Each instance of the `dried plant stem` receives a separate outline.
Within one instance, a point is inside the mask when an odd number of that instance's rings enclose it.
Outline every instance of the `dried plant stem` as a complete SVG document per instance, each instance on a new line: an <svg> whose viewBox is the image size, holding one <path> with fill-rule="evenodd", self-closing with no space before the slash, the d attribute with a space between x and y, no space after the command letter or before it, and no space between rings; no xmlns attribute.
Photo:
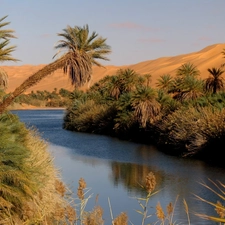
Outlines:
<svg viewBox="0 0 225 225"><path fill-rule="evenodd" d="M190 221L189 210L188 205L185 199L183 200L185 211L187 216L188 222L189 225L191 224Z"/></svg>
<svg viewBox="0 0 225 225"><path fill-rule="evenodd" d="M142 220L142 225L144 225L145 221L146 220L148 211L147 208L150 197L150 192L147 196L144 207L143 209L144 209Z"/></svg>
<svg viewBox="0 0 225 225"><path fill-rule="evenodd" d="M110 199L108 197L108 201L110 212L110 213L112 224L113 225L114 224L113 220L114 221L112 210L111 203L110 204Z"/></svg>

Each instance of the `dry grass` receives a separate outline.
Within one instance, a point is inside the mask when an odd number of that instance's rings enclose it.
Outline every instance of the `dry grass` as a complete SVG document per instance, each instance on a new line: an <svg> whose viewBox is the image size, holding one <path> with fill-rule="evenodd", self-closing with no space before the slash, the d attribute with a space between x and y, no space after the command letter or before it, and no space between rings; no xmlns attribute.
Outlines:
<svg viewBox="0 0 225 225"><path fill-rule="evenodd" d="M28 139L28 148L30 149L31 157L27 159L26 163L30 168L30 174L37 186L37 191L33 198L32 202L28 202L28 205L30 216L27 217L30 218L30 221L54 221L55 219L60 221L65 219L64 214L64 209L68 203L66 202L64 197L67 190L64 184L60 179L60 174L54 166L53 159L47 151L47 145L38 135L35 131L30 131ZM24 216L26 216L27 210L24 210Z"/></svg>
<svg viewBox="0 0 225 225"><path fill-rule="evenodd" d="M54 165L53 160L47 149L47 143L41 139L37 131L33 130L27 130L24 124L20 122L16 116L9 113L1 115L0 120L0 170L0 188L1 192L0 199L0 224L9 225L31 225L35 224L42 225L50 225L62 222L66 222L69 218L66 211L68 208L70 199L67 198L69 191L68 189L61 180L60 175Z"/></svg>
<svg viewBox="0 0 225 225"><path fill-rule="evenodd" d="M225 224L225 206L223 205L225 201L225 184L224 184L219 181L215 182L209 179L209 181L212 186L209 185L205 183L200 183L203 187L207 189L214 194L217 198L216 202L208 201L208 200L197 195L195 195L197 199L208 204L212 206L216 212L218 216L202 214L200 213L194 213L198 216L203 219L208 220L214 221L221 225L224 224ZM223 203L223 204L221 203L222 201Z"/></svg>

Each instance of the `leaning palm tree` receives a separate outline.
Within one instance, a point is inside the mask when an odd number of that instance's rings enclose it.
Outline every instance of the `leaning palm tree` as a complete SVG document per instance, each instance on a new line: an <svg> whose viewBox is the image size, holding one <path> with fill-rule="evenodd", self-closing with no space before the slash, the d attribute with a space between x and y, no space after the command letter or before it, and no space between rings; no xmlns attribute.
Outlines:
<svg viewBox="0 0 225 225"><path fill-rule="evenodd" d="M224 80L221 76L225 71L224 72L221 68L217 68L213 67L211 70L210 67L207 71L209 72L210 76L206 79L205 80L205 90L210 92L211 90L213 94L217 93L219 91L224 89Z"/></svg>
<svg viewBox="0 0 225 225"><path fill-rule="evenodd" d="M15 30L8 29L4 29L2 28L10 24L10 22L3 22L4 19L8 17L6 16L2 18L0 18L0 63L7 61L18 61L18 60L12 57L11 54L14 50L15 50L16 46L9 46L10 42L10 38L17 38L13 35L14 31ZM0 69L0 90L3 89L7 88L8 82L8 76L6 72L1 68Z"/></svg>
<svg viewBox="0 0 225 225"><path fill-rule="evenodd" d="M73 27L67 26L67 28L63 29L63 33L59 33L58 36L65 38L59 41L55 48L60 50L53 58L60 56L54 62L49 64L29 77L6 98L0 105L0 114L12 103L14 99L26 90L32 86L36 84L41 80L50 74L59 69L63 69L64 73L68 74L72 85L79 87L90 81L92 73L92 65L103 66L96 59L110 60L105 56L111 52L110 46L106 44L106 38L99 37L96 32L92 32L90 36L89 29L88 25L86 25L82 27L77 26Z"/></svg>
<svg viewBox="0 0 225 225"><path fill-rule="evenodd" d="M193 64L189 62L189 63L182 64L177 70L176 73L177 76L181 76L182 77L187 76L187 75L196 77L196 76L200 75L200 72L197 68L197 67L193 65Z"/></svg>

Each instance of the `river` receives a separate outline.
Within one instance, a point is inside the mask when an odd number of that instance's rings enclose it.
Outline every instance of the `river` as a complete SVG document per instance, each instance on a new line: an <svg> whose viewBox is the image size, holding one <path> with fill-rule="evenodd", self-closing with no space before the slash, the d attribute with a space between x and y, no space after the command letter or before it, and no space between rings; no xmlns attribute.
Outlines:
<svg viewBox="0 0 225 225"><path fill-rule="evenodd" d="M91 210L95 204L96 196L98 196L98 203L104 210L104 215L105 225L111 224L110 210L108 199L110 202L112 211L114 218L122 212L126 212L131 222L136 225L140 225L142 216L135 211L141 209L137 199L146 195L140 185L150 171L155 174L157 182L156 189L160 191L149 200L149 214L154 214L156 205L159 201L166 213L166 207L170 202L174 203L176 200L174 216L174 221L178 224L187 224L187 218L183 204L183 198L187 202L190 212L191 224L198 225L211 225L216 223L201 219L193 213L205 213L209 215L216 215L214 208L207 204L196 199L194 195L198 195L210 201L216 202L219 198L214 194L199 183L204 181L210 186L214 187L209 180L225 182L225 169L214 165L210 165L199 160L189 159L183 159L167 155L157 150L155 146L134 143L107 136L74 132L69 131L62 129L64 110L14 110L13 113L18 115L21 121L25 122L28 127L36 127L42 136L48 143L48 149L53 156L55 165L60 171L63 180L76 196L78 181L81 177L84 178L90 190L87 195L93 194L87 205L87 210ZM156 221L156 217L152 216L146 222L151 223Z"/></svg>

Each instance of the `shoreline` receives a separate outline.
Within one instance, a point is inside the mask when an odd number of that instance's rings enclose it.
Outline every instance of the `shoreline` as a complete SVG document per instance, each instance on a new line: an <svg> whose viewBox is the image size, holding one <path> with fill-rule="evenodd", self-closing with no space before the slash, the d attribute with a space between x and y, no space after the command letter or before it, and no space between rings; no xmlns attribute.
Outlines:
<svg viewBox="0 0 225 225"><path fill-rule="evenodd" d="M36 108L15 108L9 109L10 111L21 110L66 110L66 108L62 108L56 107L57 108L51 107L38 107Z"/></svg>
<svg viewBox="0 0 225 225"><path fill-rule="evenodd" d="M66 110L66 108L64 107L47 107L39 106L41 107L25 104L21 103L23 104L14 103L12 106L8 107L9 112L10 111L17 110Z"/></svg>

